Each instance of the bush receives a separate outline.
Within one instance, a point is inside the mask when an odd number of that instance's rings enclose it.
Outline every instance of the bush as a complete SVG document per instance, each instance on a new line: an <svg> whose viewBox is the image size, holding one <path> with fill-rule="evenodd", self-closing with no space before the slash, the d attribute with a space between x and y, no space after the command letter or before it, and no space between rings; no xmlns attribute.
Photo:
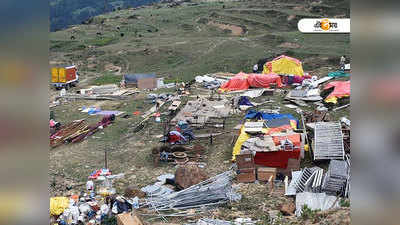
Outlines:
<svg viewBox="0 0 400 225"><path fill-rule="evenodd" d="M316 216L318 211L321 211L319 210L314 210L310 209L307 205L304 205L302 209L302 214L301 216L303 220L312 219L314 219Z"/></svg>

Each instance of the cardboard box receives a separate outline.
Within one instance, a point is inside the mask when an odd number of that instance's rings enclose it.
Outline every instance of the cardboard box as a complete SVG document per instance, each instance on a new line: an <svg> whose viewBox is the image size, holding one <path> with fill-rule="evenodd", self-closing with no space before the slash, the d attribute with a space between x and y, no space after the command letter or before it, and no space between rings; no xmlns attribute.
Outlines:
<svg viewBox="0 0 400 225"><path fill-rule="evenodd" d="M120 214L116 216L117 218L117 224L120 225L143 225L142 221L135 215L133 215L130 213L123 213L125 214Z"/></svg>
<svg viewBox="0 0 400 225"><path fill-rule="evenodd" d="M274 180L275 180L277 172L277 168L265 167L259 167L257 170L257 179L260 181L268 181L272 175L273 179Z"/></svg>
<svg viewBox="0 0 400 225"><path fill-rule="evenodd" d="M243 183L251 183L256 181L256 173L254 168L251 168L247 169L242 169L238 170L237 179L238 182Z"/></svg>
<svg viewBox="0 0 400 225"><path fill-rule="evenodd" d="M243 154L243 153L241 154L236 156L236 163L238 167L238 169L255 168L254 159L253 155L251 153L247 154Z"/></svg>

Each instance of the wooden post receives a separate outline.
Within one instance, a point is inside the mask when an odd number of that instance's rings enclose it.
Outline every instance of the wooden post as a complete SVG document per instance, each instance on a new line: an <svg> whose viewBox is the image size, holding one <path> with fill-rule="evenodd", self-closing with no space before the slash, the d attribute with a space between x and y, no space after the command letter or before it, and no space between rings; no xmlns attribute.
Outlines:
<svg viewBox="0 0 400 225"><path fill-rule="evenodd" d="M107 159L108 161L107 156L107 149L106 147L104 154L105 165L105 169L108 169L108 162Z"/></svg>
<svg viewBox="0 0 400 225"><path fill-rule="evenodd" d="M273 192L274 190L274 184L273 175L271 175L268 181L270 185L270 192Z"/></svg>

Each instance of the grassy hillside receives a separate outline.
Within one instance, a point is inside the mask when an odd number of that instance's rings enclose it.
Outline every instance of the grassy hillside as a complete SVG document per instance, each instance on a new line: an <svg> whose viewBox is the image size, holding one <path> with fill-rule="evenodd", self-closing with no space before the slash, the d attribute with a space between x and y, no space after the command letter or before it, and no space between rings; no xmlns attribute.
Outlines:
<svg viewBox="0 0 400 225"><path fill-rule="evenodd" d="M170 7L166 4L157 4L153 6L137 10L132 9L113 12L95 17L91 24L81 25L60 31L51 33L51 61L78 64L84 79L99 76L107 72L105 68L108 63L122 68L122 72L154 72L160 76L166 76L188 80L197 75L220 71L237 72L242 71L250 71L251 66L261 58L266 58L281 54L285 54L302 59L306 70L312 70L325 65L337 64L337 60L340 55L350 55L350 37L346 34L303 34L297 31L297 21L304 17L346 16L348 9L348 1L326 1L319 4L313 3L306 4L301 1L267 1L253 0L237 2L212 2L194 1L190 3L184 3L177 7ZM338 15L337 8L347 6ZM102 35L96 35L99 31ZM75 39L71 40L72 35Z"/></svg>

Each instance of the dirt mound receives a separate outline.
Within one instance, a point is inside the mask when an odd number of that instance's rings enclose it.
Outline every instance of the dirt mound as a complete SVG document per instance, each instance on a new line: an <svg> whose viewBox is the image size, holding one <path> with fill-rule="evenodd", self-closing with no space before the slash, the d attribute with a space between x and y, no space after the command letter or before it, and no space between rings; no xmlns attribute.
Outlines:
<svg viewBox="0 0 400 225"><path fill-rule="evenodd" d="M219 28L223 30L230 30L233 36L239 36L243 34L244 33L244 29L242 27L234 25L226 24L224 24L216 22L211 21L207 23L209 24L208 25L214 26Z"/></svg>
<svg viewBox="0 0 400 225"><path fill-rule="evenodd" d="M285 42L281 44L277 47L288 48L295 48L293 49L298 48L302 47L300 45L296 43Z"/></svg>

